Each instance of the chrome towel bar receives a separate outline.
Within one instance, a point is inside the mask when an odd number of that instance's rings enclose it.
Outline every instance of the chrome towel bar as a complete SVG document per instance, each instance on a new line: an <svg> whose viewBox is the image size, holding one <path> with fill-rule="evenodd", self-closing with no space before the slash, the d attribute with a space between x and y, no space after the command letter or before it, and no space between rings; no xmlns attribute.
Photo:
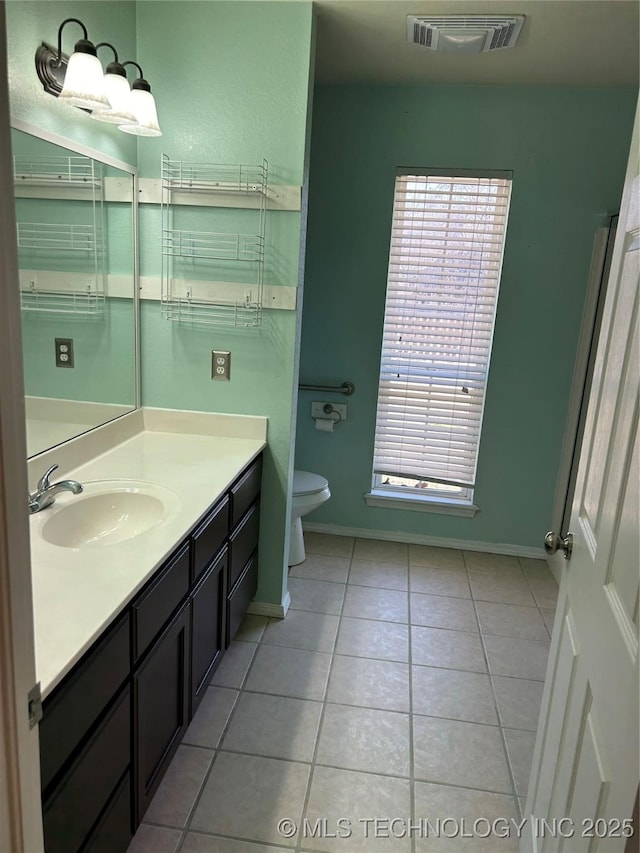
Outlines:
<svg viewBox="0 0 640 853"><path fill-rule="evenodd" d="M317 385L305 384L299 384L299 390L324 392L339 393L344 394L348 396L353 394L355 390L355 385L351 382L347 381L338 386Z"/></svg>

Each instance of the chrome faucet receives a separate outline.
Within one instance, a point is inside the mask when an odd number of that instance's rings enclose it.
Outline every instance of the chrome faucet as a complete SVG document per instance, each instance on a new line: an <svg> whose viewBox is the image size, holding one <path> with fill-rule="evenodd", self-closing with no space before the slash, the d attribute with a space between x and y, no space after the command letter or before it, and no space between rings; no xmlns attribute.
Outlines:
<svg viewBox="0 0 640 853"><path fill-rule="evenodd" d="M77 495L83 491L83 486L78 482L74 480L65 480L50 484L50 475L58 468L58 464L54 464L45 472L38 482L36 492L29 494L28 505L30 514L38 512L48 507L55 501L55 497L61 492L65 491L69 491Z"/></svg>

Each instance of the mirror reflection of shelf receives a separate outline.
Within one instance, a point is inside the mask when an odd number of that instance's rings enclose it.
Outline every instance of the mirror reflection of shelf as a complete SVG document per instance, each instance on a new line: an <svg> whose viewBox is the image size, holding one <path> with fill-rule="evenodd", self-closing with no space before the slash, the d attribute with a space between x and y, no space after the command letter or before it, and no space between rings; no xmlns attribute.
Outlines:
<svg viewBox="0 0 640 853"><path fill-rule="evenodd" d="M265 159L261 165L205 164L171 160L163 154L162 161L162 241L161 306L163 318L173 321L214 326L227 325L243 327L260 326L262 321L266 212L268 189L268 165ZM251 196L257 198L257 206L246 211L254 227L253 233L191 230L177 227L189 217L189 193L211 196L211 206L221 211L233 196ZM196 296L188 284L188 278L200 279ZM226 298L220 298L219 283L224 283ZM202 281L211 283L211 288L203 290Z"/></svg>
<svg viewBox="0 0 640 853"><path fill-rule="evenodd" d="M64 314L83 315L93 317L102 317L105 312L105 294L92 289L88 285L86 290L62 291L39 290L34 286L28 290L21 290L21 311L54 314Z"/></svg>
<svg viewBox="0 0 640 853"><path fill-rule="evenodd" d="M21 286L21 309L29 312L99 316L105 314L104 238L104 184L102 164L84 155L58 155L47 157L17 155L13 158L15 195L20 204L16 226L20 269L33 268L44 274L50 271L81 273L86 281L80 288L64 284L39 287L34 277L27 288ZM65 205L81 202L75 213L76 222L60 221L60 214L70 209L57 203ZM40 221L41 216L50 221Z"/></svg>
<svg viewBox="0 0 640 853"><path fill-rule="evenodd" d="M24 184L68 186L82 185L98 188L102 186L102 165L88 157L80 155L68 156L34 157L23 155L16 155L13 159L15 184Z"/></svg>
<svg viewBox="0 0 640 853"><path fill-rule="evenodd" d="M17 232L18 249L34 252L52 252L64 254L71 253L84 253L94 256L101 256L103 251L102 230L91 225L59 223L17 222Z"/></svg>

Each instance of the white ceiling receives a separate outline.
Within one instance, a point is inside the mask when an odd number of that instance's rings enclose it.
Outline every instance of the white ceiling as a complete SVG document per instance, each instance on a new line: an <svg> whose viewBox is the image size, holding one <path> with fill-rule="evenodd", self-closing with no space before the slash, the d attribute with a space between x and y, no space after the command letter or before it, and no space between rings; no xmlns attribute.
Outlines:
<svg viewBox="0 0 640 853"><path fill-rule="evenodd" d="M605 87L616 86L637 86L639 74L639 21L640 3L636 0L459 0L413 0L315 0L318 28L316 79L325 82L363 82L425 84L536 85ZM510 49L472 56L437 53L406 41L406 17L411 14L524 14L526 18L516 46Z"/></svg>

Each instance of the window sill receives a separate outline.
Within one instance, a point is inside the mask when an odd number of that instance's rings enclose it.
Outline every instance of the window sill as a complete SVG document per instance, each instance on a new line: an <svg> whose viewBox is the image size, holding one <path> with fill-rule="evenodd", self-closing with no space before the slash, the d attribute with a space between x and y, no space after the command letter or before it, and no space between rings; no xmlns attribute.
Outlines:
<svg viewBox="0 0 640 853"><path fill-rule="evenodd" d="M419 496L412 494L406 495L380 489L374 489L370 493L366 493L364 497L367 505L381 508L400 509L411 511L427 512L465 517L474 517L480 508L469 501L432 497Z"/></svg>

